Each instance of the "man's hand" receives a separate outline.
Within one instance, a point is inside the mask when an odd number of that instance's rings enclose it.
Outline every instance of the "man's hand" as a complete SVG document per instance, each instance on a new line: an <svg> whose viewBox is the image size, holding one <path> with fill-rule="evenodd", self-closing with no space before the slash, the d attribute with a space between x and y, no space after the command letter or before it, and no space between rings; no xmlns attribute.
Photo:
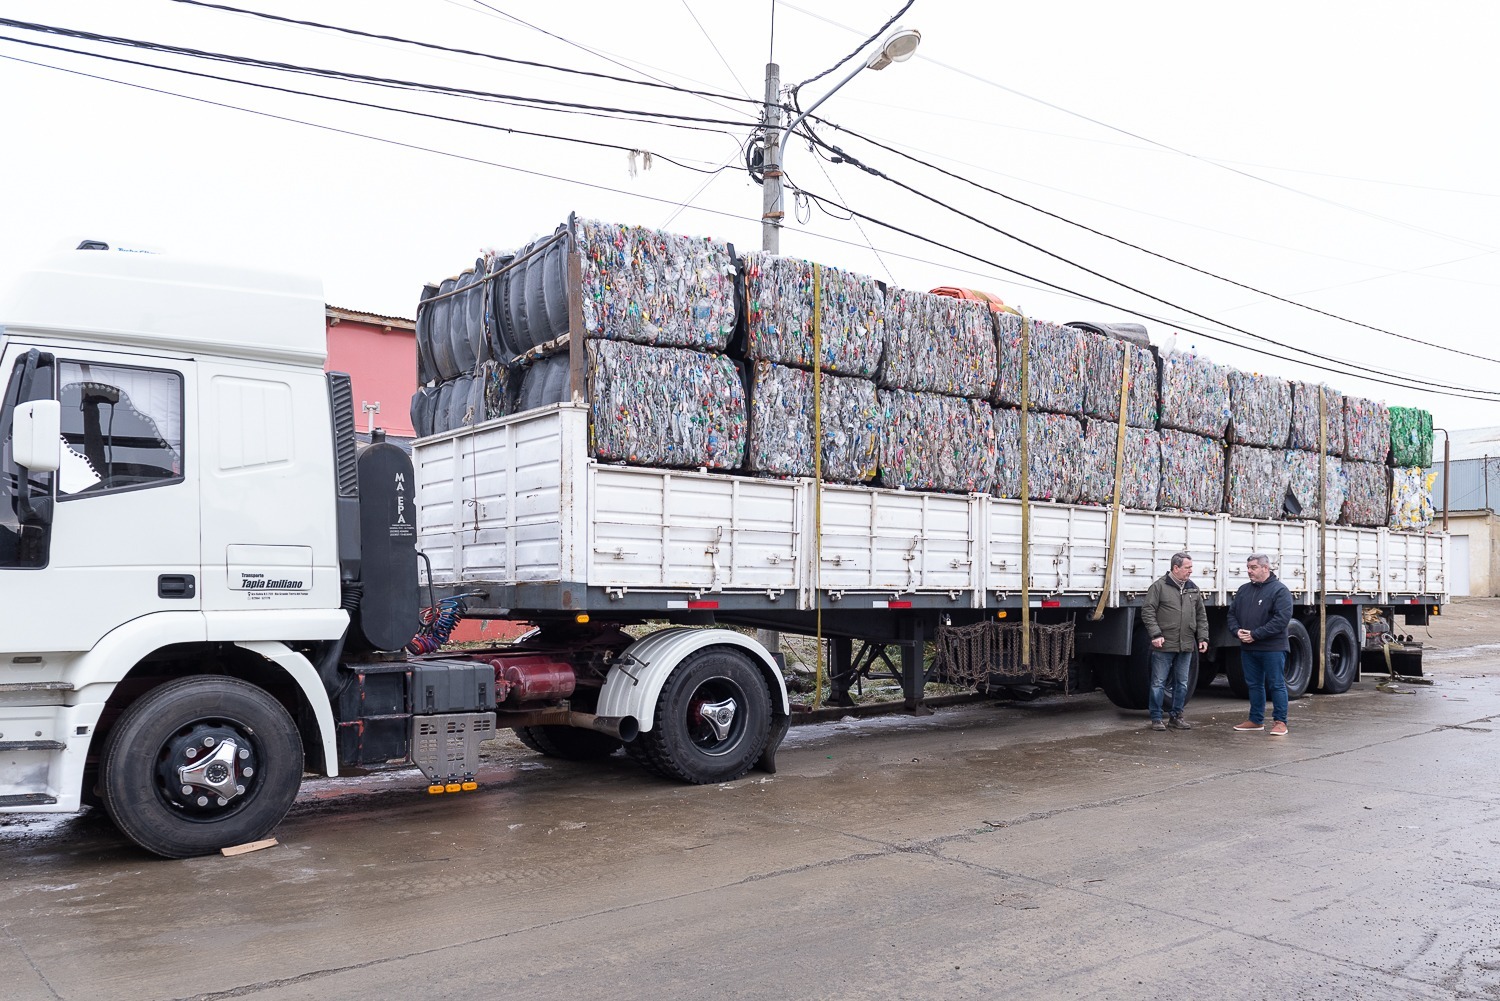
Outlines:
<svg viewBox="0 0 1500 1001"><path fill-rule="evenodd" d="M1199 653L1206 653L1208 646L1207 641L1200 641L1198 645L1198 649Z"/></svg>
<svg viewBox="0 0 1500 1001"><path fill-rule="evenodd" d="M1237 636L1242 643L1253 643L1254 639L1250 630L1246 629L1241 629L1237 632Z"/></svg>
<svg viewBox="0 0 1500 1001"><path fill-rule="evenodd" d="M1164 637L1157 637L1151 640L1151 645L1155 648L1162 648L1164 645Z"/></svg>

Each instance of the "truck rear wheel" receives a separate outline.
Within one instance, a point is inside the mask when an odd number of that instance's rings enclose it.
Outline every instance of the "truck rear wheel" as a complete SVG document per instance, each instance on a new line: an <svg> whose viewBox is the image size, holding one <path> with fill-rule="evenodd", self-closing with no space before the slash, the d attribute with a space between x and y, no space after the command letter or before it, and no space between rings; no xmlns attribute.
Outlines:
<svg viewBox="0 0 1500 1001"><path fill-rule="evenodd" d="M546 756L575 761L592 760L609 756L623 745L621 741L605 734L576 727L557 725L545 725L530 727L517 727L515 731L519 740L529 748Z"/></svg>
<svg viewBox="0 0 1500 1001"><path fill-rule="evenodd" d="M768 740L770 721L770 695L765 679L744 654L730 648L708 648L690 656L671 673L658 700L652 730L642 732L625 747L632 756L662 776L695 784L725 782L746 774L760 756Z"/></svg>
<svg viewBox="0 0 1500 1001"><path fill-rule="evenodd" d="M1131 655L1101 657L1097 670L1100 687L1113 704L1122 709L1144 710L1149 708L1152 645L1144 628L1136 629ZM1200 656L1194 653L1187 681L1187 692L1189 703L1198 689L1200 673ZM1164 700L1171 697L1170 689L1164 696Z"/></svg>
<svg viewBox="0 0 1500 1001"><path fill-rule="evenodd" d="M1354 627L1343 616L1331 616L1327 619L1326 636L1326 645L1320 660L1324 666L1323 685L1316 690L1324 694L1340 694L1346 692L1352 684L1359 668L1359 649ZM1307 645L1309 656L1309 679L1314 680L1317 676L1311 653L1315 645L1309 638Z"/></svg>
<svg viewBox="0 0 1500 1001"><path fill-rule="evenodd" d="M304 765L303 749L298 729L284 707L261 688L229 677L202 677L177 680L152 690L129 707L111 732L103 760L101 790L105 809L118 828L137 845L166 858L185 858L260 839L283 819L298 792Z"/></svg>

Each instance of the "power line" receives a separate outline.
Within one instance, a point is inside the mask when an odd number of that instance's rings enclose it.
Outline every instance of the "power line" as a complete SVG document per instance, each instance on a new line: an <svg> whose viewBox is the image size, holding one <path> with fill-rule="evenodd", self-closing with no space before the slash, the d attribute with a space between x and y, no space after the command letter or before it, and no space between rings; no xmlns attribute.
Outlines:
<svg viewBox="0 0 1500 1001"><path fill-rule="evenodd" d="M287 17L266 12L200 0L172 0L178 3L250 16L276 22L336 32L366 39L393 42L438 51L487 59L532 68L536 68L632 85L665 89L689 95L763 105L758 99L717 92L691 89L655 79L641 80L475 50L449 46L398 36L369 32L344 26ZM542 29L490 7L499 14L538 32ZM578 46L596 56L600 53ZM622 64L617 64L634 72L640 72ZM550 36L566 42L561 36Z"/></svg>
<svg viewBox="0 0 1500 1001"><path fill-rule="evenodd" d="M31 40L0 35L0 40L49 50L86 56L123 64L153 69L291 95L308 97L337 103L514 134L610 149L631 153L646 152L634 147L600 141L516 128L358 100L196 71L57 46ZM663 154L652 152L652 156L687 170L710 174L721 173L726 167L707 169L694 166ZM128 86L138 86L118 79L79 73L93 79ZM78 72L61 67L21 60L17 61L66 72ZM152 88L143 88L155 92L194 99L190 96Z"/></svg>
<svg viewBox="0 0 1500 1001"><path fill-rule="evenodd" d="M906 4L886 21L878 30L863 41L852 51L830 67L796 85L790 89L794 96L800 88L816 81L834 72L856 56L867 46L884 32L912 7L916 0L907 0Z"/></svg>
<svg viewBox="0 0 1500 1001"><path fill-rule="evenodd" d="M1282 303L1361 328L1420 345L1499 365L1500 359L1429 341L1353 319L1294 300L1200 267L1111 234L986 185L833 122L813 116L819 123L826 124L888 152L953 179L1060 222L1174 265ZM863 163L840 148L827 143L809 128L804 133L811 141L833 153L841 160L951 209L951 207Z"/></svg>
<svg viewBox="0 0 1500 1001"><path fill-rule="evenodd" d="M522 103L545 110L555 108L585 110L643 116L668 120L735 126L739 128L754 128L756 122L719 119L589 104L412 81L228 54L16 20L0 17L0 25L36 32L157 52L314 76L345 82L363 83L429 93Z"/></svg>
<svg viewBox="0 0 1500 1001"><path fill-rule="evenodd" d="M681 0L685 9L724 66L746 97L752 100L747 89L736 73L731 65L700 20L687 0Z"/></svg>

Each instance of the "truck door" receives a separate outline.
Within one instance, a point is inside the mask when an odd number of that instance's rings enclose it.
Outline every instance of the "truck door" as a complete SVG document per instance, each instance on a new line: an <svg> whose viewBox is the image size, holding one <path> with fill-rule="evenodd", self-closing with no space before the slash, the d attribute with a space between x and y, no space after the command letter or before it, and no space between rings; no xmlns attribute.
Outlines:
<svg viewBox="0 0 1500 1001"><path fill-rule="evenodd" d="M6 388L0 406L0 599L4 606L3 653L86 651L114 627L156 611L198 611L199 538L196 470L184 421L194 389L192 363L88 351L45 351L11 343L0 358ZM62 464L57 473L22 478L9 448L14 405L35 399L58 399L61 410Z"/></svg>

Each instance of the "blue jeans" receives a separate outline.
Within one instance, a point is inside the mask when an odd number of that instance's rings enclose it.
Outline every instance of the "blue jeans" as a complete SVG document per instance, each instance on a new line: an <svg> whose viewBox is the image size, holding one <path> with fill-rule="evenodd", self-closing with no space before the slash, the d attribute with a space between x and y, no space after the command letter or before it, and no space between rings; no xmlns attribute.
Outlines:
<svg viewBox="0 0 1500 1001"><path fill-rule="evenodd" d="M1151 655L1151 677L1149 697L1149 708L1152 721L1162 720L1166 683L1170 671L1174 693L1167 711L1169 715L1180 716L1186 704L1188 695L1188 680L1193 656L1192 652L1175 652L1152 650Z"/></svg>
<svg viewBox="0 0 1500 1001"><path fill-rule="evenodd" d="M1269 688L1273 705L1274 720L1286 723L1288 711L1288 693L1285 681L1285 663L1288 651L1256 651L1244 646L1241 650L1241 663L1243 676L1248 689L1250 720L1257 724L1263 724L1266 689Z"/></svg>

